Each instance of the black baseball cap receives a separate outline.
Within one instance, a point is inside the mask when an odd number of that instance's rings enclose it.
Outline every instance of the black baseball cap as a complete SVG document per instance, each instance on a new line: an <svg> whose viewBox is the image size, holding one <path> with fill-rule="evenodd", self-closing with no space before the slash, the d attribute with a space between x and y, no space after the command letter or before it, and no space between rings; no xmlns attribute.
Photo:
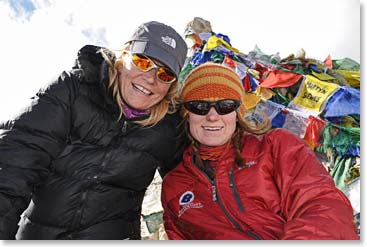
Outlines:
<svg viewBox="0 0 367 247"><path fill-rule="evenodd" d="M150 21L139 26L132 36L127 42L131 42L131 47L130 49L132 53L137 53L146 55L163 63L171 69L175 73L177 78L178 78L185 61L187 52L187 46L185 42L181 36L171 27L162 23L154 21Z"/></svg>

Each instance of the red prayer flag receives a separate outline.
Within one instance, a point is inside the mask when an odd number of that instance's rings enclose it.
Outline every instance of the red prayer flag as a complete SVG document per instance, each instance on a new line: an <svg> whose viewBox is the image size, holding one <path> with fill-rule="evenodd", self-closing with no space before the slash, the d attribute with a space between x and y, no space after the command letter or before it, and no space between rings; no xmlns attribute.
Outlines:
<svg viewBox="0 0 367 247"><path fill-rule="evenodd" d="M266 88L273 88L290 87L303 77L302 75L297 74L280 70L273 69L269 74L261 83L260 86Z"/></svg>
<svg viewBox="0 0 367 247"><path fill-rule="evenodd" d="M325 66L331 69L332 69L332 60L330 55L328 55L324 62Z"/></svg>

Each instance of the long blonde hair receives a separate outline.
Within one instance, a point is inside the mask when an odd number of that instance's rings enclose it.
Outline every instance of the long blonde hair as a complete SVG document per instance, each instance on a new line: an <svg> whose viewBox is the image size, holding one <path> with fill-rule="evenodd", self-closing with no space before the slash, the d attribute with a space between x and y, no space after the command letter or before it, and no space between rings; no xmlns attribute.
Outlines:
<svg viewBox="0 0 367 247"><path fill-rule="evenodd" d="M166 114L171 114L177 111L178 99L178 79L172 83L167 93L163 99L157 104L150 109L150 114L148 118L140 121L135 121L139 124L144 127L151 127L158 123L159 121L163 119ZM123 98L120 92L119 87L118 71L124 66L123 57L130 48L130 43L126 43L122 48L122 52L114 62L102 49L101 53L104 58L109 65L109 82L108 86L109 90L112 90L113 96L119 106L120 112L119 116L117 121L119 121L125 113L122 107Z"/></svg>

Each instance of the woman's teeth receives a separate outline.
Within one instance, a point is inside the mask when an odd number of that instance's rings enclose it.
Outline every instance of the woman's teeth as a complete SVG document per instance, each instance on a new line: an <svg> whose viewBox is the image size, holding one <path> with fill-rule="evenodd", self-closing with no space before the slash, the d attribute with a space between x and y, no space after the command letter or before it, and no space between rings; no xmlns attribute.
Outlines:
<svg viewBox="0 0 367 247"><path fill-rule="evenodd" d="M132 83L133 87L140 91L141 92L147 95L151 95L152 93L152 92L139 85Z"/></svg>
<svg viewBox="0 0 367 247"><path fill-rule="evenodd" d="M211 131L217 131L222 129L224 127L213 127L203 126L204 130Z"/></svg>

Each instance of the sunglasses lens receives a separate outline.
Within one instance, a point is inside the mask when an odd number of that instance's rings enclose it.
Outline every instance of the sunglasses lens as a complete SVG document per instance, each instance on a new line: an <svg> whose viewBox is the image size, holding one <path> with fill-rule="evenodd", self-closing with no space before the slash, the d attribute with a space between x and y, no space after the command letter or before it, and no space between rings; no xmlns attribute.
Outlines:
<svg viewBox="0 0 367 247"><path fill-rule="evenodd" d="M209 112L210 108L210 102L202 101L190 101L184 103L184 106L188 111L198 115L205 115Z"/></svg>
<svg viewBox="0 0 367 247"><path fill-rule="evenodd" d="M223 100L217 101L215 107L218 114L223 115L228 114L235 110L239 107L240 103L237 101L229 99L225 99L227 100Z"/></svg>
<svg viewBox="0 0 367 247"><path fill-rule="evenodd" d="M159 79L163 82L168 83L172 82L176 80L176 77L174 73L169 70L162 67L160 67L157 72L157 75Z"/></svg>
<svg viewBox="0 0 367 247"><path fill-rule="evenodd" d="M234 111L240 106L240 102L235 100L229 99L226 99L214 102L204 101L194 101L184 102L184 106L188 111L198 115L204 115L208 114L209 111L212 106L216 108L215 109L219 115L223 115L228 114Z"/></svg>
<svg viewBox="0 0 367 247"><path fill-rule="evenodd" d="M153 62L148 58L137 54L133 54L132 56L132 60L134 64L135 65L141 70L143 71L147 71L153 67Z"/></svg>
<svg viewBox="0 0 367 247"><path fill-rule="evenodd" d="M153 61L149 58L143 55L139 54L133 54L132 57L132 61L136 67L145 72L146 72L150 70L154 67L158 68L157 73L157 77L161 82L166 83L171 83L175 81L176 77L174 73L170 70L166 68L159 66L155 65Z"/></svg>

